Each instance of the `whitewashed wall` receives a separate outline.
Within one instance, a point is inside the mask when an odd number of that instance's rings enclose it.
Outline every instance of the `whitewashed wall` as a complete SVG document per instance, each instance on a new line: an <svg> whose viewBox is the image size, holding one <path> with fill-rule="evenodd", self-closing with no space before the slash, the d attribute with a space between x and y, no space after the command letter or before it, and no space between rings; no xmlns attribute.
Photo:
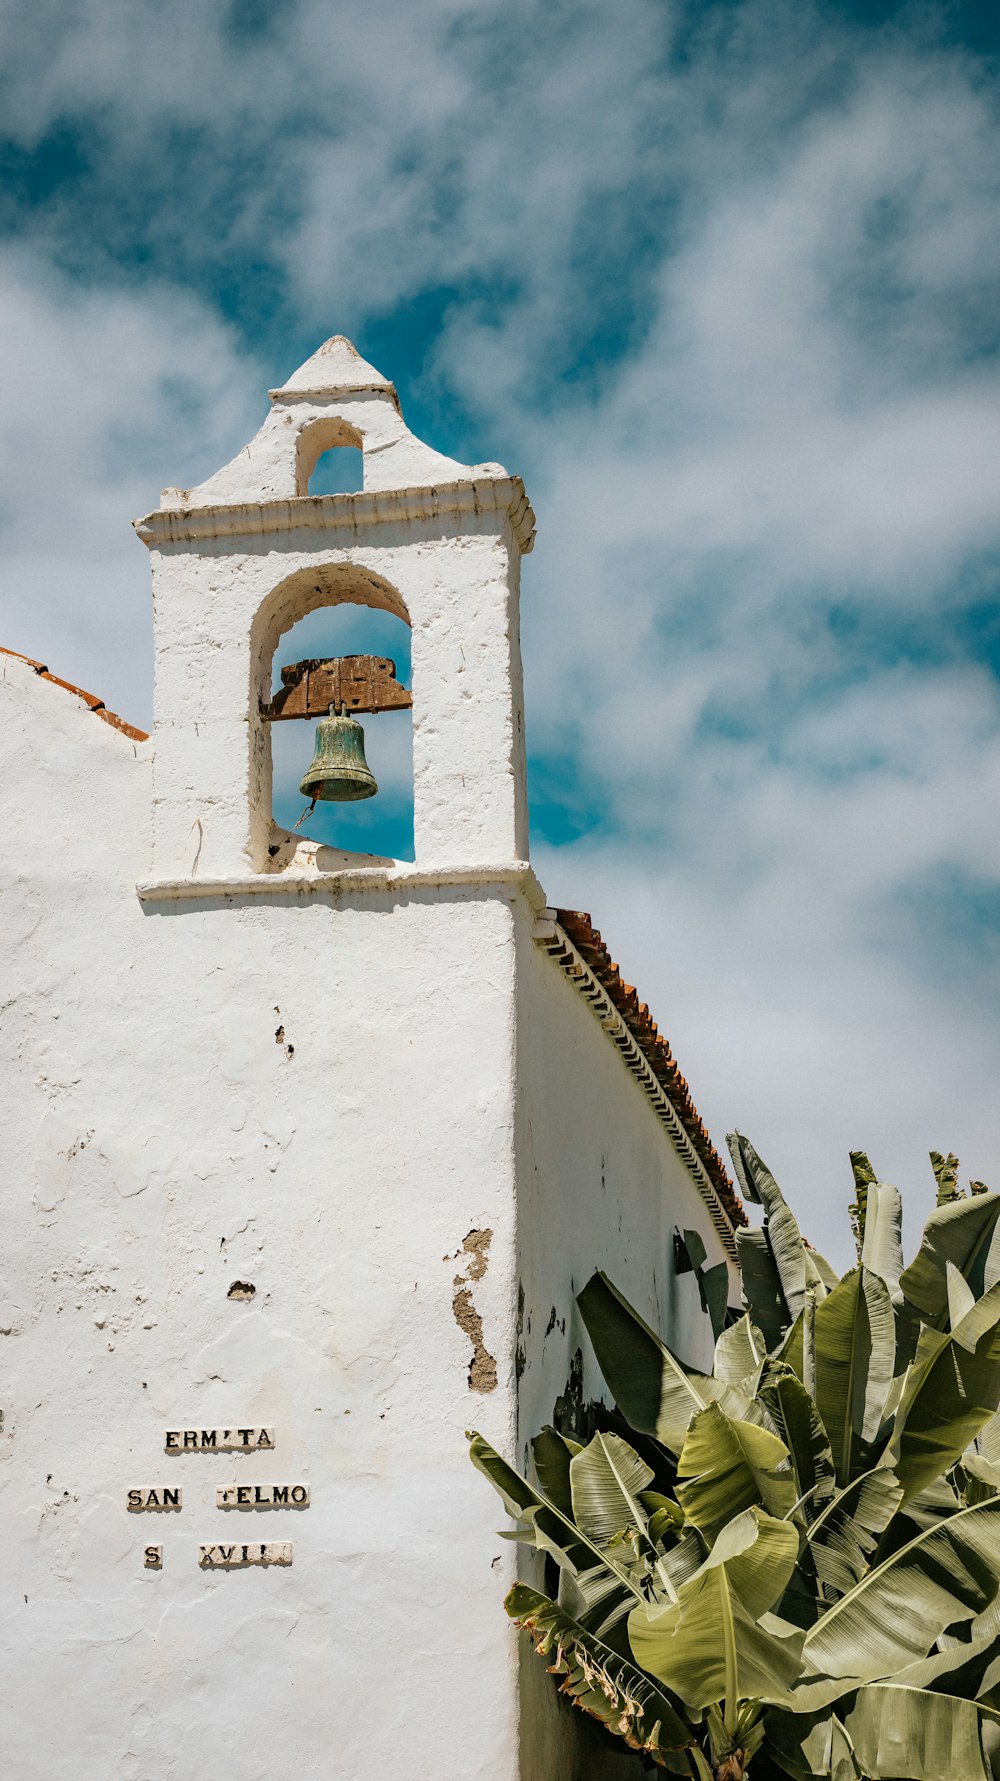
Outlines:
<svg viewBox="0 0 1000 1781"><path fill-rule="evenodd" d="M133 887L148 869L148 755L28 669L9 663L0 686L4 944L0 1127L3 1137L3 1448L0 1531L5 1690L4 1772L23 1781L159 1781L193 1775L295 1781L306 1775L360 1781L414 1761L416 1774L516 1776L514 1664L499 1605L512 1550L493 1538L498 1505L466 1461L463 1431L473 1417L502 1446L512 1442L512 1380L475 1403L468 1387L470 1344L451 1310L469 1230L492 1230L488 1272L473 1288L494 1355L513 1357L515 1284L511 1079L514 944L507 900L468 890L157 906L145 914ZM165 1455L166 1428L274 1425L274 1456ZM312 1503L302 1512L219 1512L213 1502L217 1483L304 1480ZM202 1572L200 1541L293 1540L292 1569ZM128 1515L129 1487L182 1484L181 1513ZM163 1573L143 1571L145 1542L164 1544ZM256 1286L251 1302L226 1297L236 1280Z"/></svg>
<svg viewBox="0 0 1000 1781"><path fill-rule="evenodd" d="M520 1462L523 1466L531 1436L561 1413L607 1396L574 1298L596 1268L602 1268L683 1358L698 1366L710 1366L713 1342L692 1275L674 1276L673 1228L700 1230L711 1263L728 1259L701 1196L646 1097L586 1001L532 937L536 919L524 908L517 920L517 1209L520 1323L524 1360L518 1403ZM590 1735L580 1716L559 1704L539 1658L524 1664L527 1695L522 1781L565 1781L636 1771L636 1758L599 1757L605 1742ZM739 1300L734 1270L730 1297Z"/></svg>
<svg viewBox="0 0 1000 1781"><path fill-rule="evenodd" d="M156 739L136 744L24 663L0 655L0 1133L3 1209L0 1261L0 1644L6 1696L2 1772L14 1781L370 1781L402 1773L419 1781L594 1781L607 1767L554 1707L536 1659L519 1694L517 1644L500 1608L517 1563L496 1498L467 1462L463 1431L475 1425L514 1458L563 1390L579 1344L572 1292L601 1264L680 1342L694 1329L696 1298L668 1278L672 1224L707 1222L665 1135L594 1017L530 937L543 898L525 866L515 530L478 497L434 540L426 502L382 540L316 536L333 509L322 502L276 546L240 485L247 537L158 540ZM329 575L366 569L402 588L413 621L418 837L416 865L382 871L309 849L259 857L267 774L253 697L264 657L303 599L330 595ZM166 1454L167 1429L273 1427L274 1452ZM203 1570L199 1545L291 1541L291 1566ZM308 1509L219 1509L218 1485L306 1483ZM181 1486L180 1511L129 1514L128 1490ZM482 797L474 809L460 767L464 736ZM276 613L268 593L298 574L296 600ZM148 1544L163 1545L162 1570L143 1567Z"/></svg>

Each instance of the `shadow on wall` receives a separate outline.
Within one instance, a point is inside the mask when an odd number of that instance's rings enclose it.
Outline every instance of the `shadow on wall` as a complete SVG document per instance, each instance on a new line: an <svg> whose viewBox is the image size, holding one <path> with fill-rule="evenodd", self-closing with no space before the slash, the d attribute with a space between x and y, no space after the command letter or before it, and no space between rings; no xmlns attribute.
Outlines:
<svg viewBox="0 0 1000 1781"><path fill-rule="evenodd" d="M332 848L413 861L413 831L412 713L409 709L362 716L366 757L380 787L376 797L353 803L318 803L297 834ZM280 667L305 659L360 654L386 655L394 661L400 683L410 686L410 629L402 619L384 611L353 604L318 608L282 636L273 662L272 695L280 688ZM273 769L272 813L276 824L291 830L308 805L298 786L312 758L316 724L302 721L273 723L270 727ZM310 480L310 493L347 492L344 488L316 490ZM326 453L326 457L351 456L344 448Z"/></svg>

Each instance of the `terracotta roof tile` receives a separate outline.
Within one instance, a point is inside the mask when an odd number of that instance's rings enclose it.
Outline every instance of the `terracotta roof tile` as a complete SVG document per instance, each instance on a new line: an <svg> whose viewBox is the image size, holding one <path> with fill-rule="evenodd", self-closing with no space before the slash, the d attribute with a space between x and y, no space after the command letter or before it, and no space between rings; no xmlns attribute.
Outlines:
<svg viewBox="0 0 1000 1781"><path fill-rule="evenodd" d="M640 1003L636 989L625 983L601 936L586 912L556 909L555 918L609 998L664 1091L701 1162L733 1227L748 1223L743 1207L724 1165L693 1102L687 1082L682 1075L666 1039L662 1037L645 1003Z"/></svg>
<svg viewBox="0 0 1000 1781"><path fill-rule="evenodd" d="M102 706L94 708L95 714L107 723L133 740L144 741L149 739L149 733L131 724L114 712Z"/></svg>
<svg viewBox="0 0 1000 1781"><path fill-rule="evenodd" d="M0 646L0 656L7 656L20 661L32 668L39 677L71 693L82 700L95 715L133 740L140 741L148 740L148 733L132 725L107 708L99 697L49 672L47 666L21 653Z"/></svg>

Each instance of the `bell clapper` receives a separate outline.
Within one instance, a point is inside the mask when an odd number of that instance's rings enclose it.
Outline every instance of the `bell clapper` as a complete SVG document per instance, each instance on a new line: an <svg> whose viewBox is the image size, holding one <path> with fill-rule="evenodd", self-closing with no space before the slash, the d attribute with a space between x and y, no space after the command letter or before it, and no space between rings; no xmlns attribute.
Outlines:
<svg viewBox="0 0 1000 1781"><path fill-rule="evenodd" d="M293 826L294 831L299 829L304 822L311 816L315 808L317 799L313 798L311 802L303 811L299 818Z"/></svg>

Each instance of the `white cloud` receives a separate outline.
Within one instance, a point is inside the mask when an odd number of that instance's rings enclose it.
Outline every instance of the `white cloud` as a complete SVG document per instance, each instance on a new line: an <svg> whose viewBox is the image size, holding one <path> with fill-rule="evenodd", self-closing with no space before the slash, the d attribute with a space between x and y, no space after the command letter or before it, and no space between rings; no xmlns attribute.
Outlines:
<svg viewBox="0 0 1000 1781"><path fill-rule="evenodd" d="M978 336L978 294L997 257L982 235L986 198L997 200L998 132L963 70L936 57L874 59L847 95L698 194L699 211L660 268L658 310L643 347L591 412L540 421L552 474L541 483L539 560L528 576L526 627L534 743L553 749L571 733L584 782L626 832L542 854L542 873L554 899L589 904L676 1047L715 1133L738 1121L809 1206L806 1223L846 1261L846 1149L865 1144L925 1211L932 1191L926 1148L955 1144L971 1172L998 1181L995 1110L1000 702L994 675L967 659L957 626L964 606L992 590L982 555L999 550L1000 379Z"/></svg>
<svg viewBox="0 0 1000 1781"><path fill-rule="evenodd" d="M1000 131L974 62L910 31L867 34L824 11L763 0L701 17L680 55L669 50L679 12L647 0L577 5L286 6L270 32L234 42L224 5L122 9L92 0L71 10L48 5L1 50L15 82L9 124L28 145L61 120L85 114L103 137L102 177L128 179L132 156L187 130L196 138L208 202L162 158L163 229L215 228L235 268L259 249L282 267L289 313L317 335L396 313L436 292L445 316L418 388L423 402L479 415L479 457L519 443L540 517L539 552L526 566L524 621L532 742L551 758L574 755L586 801L609 820L578 847L538 851L554 899L589 905L675 1045L716 1135L738 1120L790 1184L810 1189L808 1222L826 1242L849 1145L866 1144L888 1173L930 1184L920 1151L953 1143L973 1172L994 1179L995 941L1000 715L996 681L963 641L965 609L993 594L1000 401L993 314ZM81 289L46 269L41 248L0 262L8 416L0 432L7 553L0 640L50 658L134 716L128 681L147 652L146 563L126 524L168 482L190 482L230 456L252 429L267 376L244 357L206 302L166 287ZM59 207L39 218L37 241L58 241ZM255 176L229 189L225 169L244 158ZM405 391L417 373L403 361L383 365Z"/></svg>
<svg viewBox="0 0 1000 1781"><path fill-rule="evenodd" d="M150 290L80 289L28 251L0 251L0 376L5 394L0 426L0 644L47 662L51 670L99 694L107 704L140 725L151 720L151 622L148 555L131 530L131 519L155 507L165 484L194 482L231 456L232 441L251 432L264 405L261 371L241 356L229 331L197 300L162 288Z"/></svg>

